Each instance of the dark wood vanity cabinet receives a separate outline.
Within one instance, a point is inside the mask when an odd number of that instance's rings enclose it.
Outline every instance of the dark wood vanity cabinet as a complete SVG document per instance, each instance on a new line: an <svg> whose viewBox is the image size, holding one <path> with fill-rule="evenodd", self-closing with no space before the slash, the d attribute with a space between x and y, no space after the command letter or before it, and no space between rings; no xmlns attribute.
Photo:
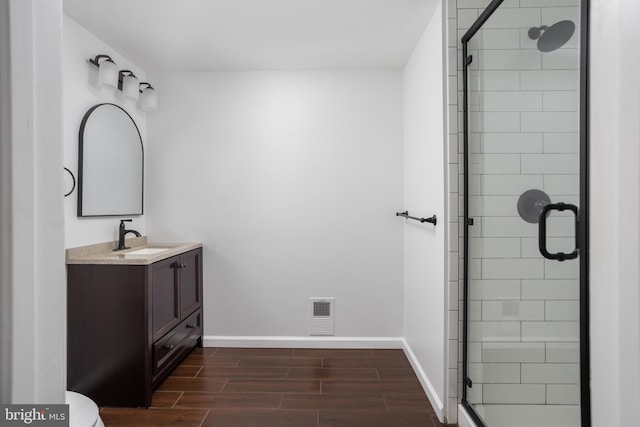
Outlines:
<svg viewBox="0 0 640 427"><path fill-rule="evenodd" d="M101 406L149 407L154 390L195 345L202 345L202 249L199 248L147 265L68 264L68 271L68 359L67 373L68 389L87 395Z"/></svg>
<svg viewBox="0 0 640 427"><path fill-rule="evenodd" d="M151 279L152 311L153 362L154 386L167 376L162 374L176 366L174 354L183 352L185 340L188 348L193 347L192 338L196 337L200 340L202 319L201 309L202 289L202 250L195 250L170 258L155 263L150 266Z"/></svg>

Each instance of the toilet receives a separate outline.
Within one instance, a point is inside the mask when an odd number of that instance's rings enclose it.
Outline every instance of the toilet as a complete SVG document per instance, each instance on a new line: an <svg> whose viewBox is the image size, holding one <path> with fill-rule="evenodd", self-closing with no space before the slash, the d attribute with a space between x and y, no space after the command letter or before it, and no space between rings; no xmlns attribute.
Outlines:
<svg viewBox="0 0 640 427"><path fill-rule="evenodd" d="M65 400L69 407L70 427L105 427L100 417L97 405L89 398L81 394L70 391L66 391Z"/></svg>

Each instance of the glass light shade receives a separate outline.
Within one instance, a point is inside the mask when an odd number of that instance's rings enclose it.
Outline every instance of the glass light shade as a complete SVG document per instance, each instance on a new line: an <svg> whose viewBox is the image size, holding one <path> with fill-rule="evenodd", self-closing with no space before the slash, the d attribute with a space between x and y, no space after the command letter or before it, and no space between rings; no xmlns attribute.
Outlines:
<svg viewBox="0 0 640 427"><path fill-rule="evenodd" d="M119 72L117 64L115 62L108 60L104 60L99 63L98 81L101 86L105 86L113 88L117 88L118 82L118 74Z"/></svg>
<svg viewBox="0 0 640 427"><path fill-rule="evenodd" d="M123 77L122 89L124 96L136 100L139 98L139 80L134 76L129 75Z"/></svg>
<svg viewBox="0 0 640 427"><path fill-rule="evenodd" d="M157 94L155 90L151 87L145 87L142 91L140 98L141 102L141 108L146 111L153 110L157 110Z"/></svg>

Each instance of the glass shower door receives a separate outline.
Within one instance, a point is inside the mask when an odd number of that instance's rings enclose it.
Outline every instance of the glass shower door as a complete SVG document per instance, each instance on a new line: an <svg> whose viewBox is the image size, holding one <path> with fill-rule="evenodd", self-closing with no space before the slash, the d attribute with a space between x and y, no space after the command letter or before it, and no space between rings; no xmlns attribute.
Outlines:
<svg viewBox="0 0 640 427"><path fill-rule="evenodd" d="M582 7L580 1L531 1L513 2L494 1L463 39L465 70L465 352L464 403L479 421L490 427L574 427L588 425L588 386L583 381L586 358L586 277L582 277L586 268L586 210L585 201L586 135L582 132L585 108L581 62Z"/></svg>

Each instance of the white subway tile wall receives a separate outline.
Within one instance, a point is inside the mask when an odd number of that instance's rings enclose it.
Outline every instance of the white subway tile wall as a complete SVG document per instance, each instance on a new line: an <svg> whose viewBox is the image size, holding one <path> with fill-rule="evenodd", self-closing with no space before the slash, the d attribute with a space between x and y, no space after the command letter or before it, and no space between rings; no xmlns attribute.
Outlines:
<svg viewBox="0 0 640 427"><path fill-rule="evenodd" d="M560 70L564 69L571 70L577 70L579 66L579 51L576 49L561 49L563 50L546 53L542 58L543 69L547 70L556 69Z"/></svg>
<svg viewBox="0 0 640 427"><path fill-rule="evenodd" d="M511 176L489 175L484 174L478 182L482 184L483 194L488 195L520 195L527 190L533 188L542 188L544 185L543 177L538 175L509 175Z"/></svg>
<svg viewBox="0 0 640 427"><path fill-rule="evenodd" d="M521 338L523 342L537 342L541 341L548 342L562 342L577 341L579 334L579 326L576 321L566 322L538 321L540 322L522 322L521 327Z"/></svg>
<svg viewBox="0 0 640 427"><path fill-rule="evenodd" d="M482 320L485 321L545 321L545 303L542 301L482 301Z"/></svg>
<svg viewBox="0 0 640 427"><path fill-rule="evenodd" d="M546 404L546 388L544 384L482 384L483 396L483 403L492 404Z"/></svg>
<svg viewBox="0 0 640 427"><path fill-rule="evenodd" d="M508 5L501 6L484 25L483 28L492 29L518 29L529 28L542 25L540 9L534 8L518 8L514 1L514 7L508 7ZM490 2L486 2L487 6Z"/></svg>
<svg viewBox="0 0 640 427"><path fill-rule="evenodd" d="M577 91L579 86L579 81L576 77L576 70L540 70L538 71L521 71L520 74L521 84L520 89L526 91L531 90L554 91Z"/></svg>
<svg viewBox="0 0 640 427"><path fill-rule="evenodd" d="M573 418L574 409L564 410L565 405L579 406L579 277L577 261L545 261L538 250L538 224L529 224L518 216L517 203L522 192L531 189L545 190L553 202L577 203L579 192L579 96L578 89L580 0L505 0L474 38L469 49L474 58L469 71L470 149L470 214L476 221L470 232L470 277L468 373L474 384L467 392L468 402L489 405L509 405L511 409L528 408L536 411L544 405L555 405L560 418ZM447 0L448 52L449 158L450 180L449 206L456 206L457 217L449 217L450 322L458 323L458 328L449 328L449 400L462 398L462 344L457 341L464 314L461 310L463 270L462 244L458 240L464 237L462 155L463 130L462 113L462 47L460 40L491 0ZM558 51L543 53L537 49L537 41L528 37L529 29L567 19L574 21L577 27L571 39ZM547 219L547 246L550 251L570 252L575 244L573 214L553 214ZM455 413L448 412L448 422L456 422ZM461 303L455 305L451 300L457 297Z"/></svg>
<svg viewBox="0 0 640 427"><path fill-rule="evenodd" d="M521 299L521 280L477 280L473 283L476 289L470 296L470 300L517 300Z"/></svg>
<svg viewBox="0 0 640 427"><path fill-rule="evenodd" d="M551 363L578 363L579 359L579 347L578 343L574 342L575 343L546 343L546 360Z"/></svg>
<svg viewBox="0 0 640 427"><path fill-rule="evenodd" d="M546 355L544 343L498 343L486 342L481 344L482 348L482 361L489 363L544 363Z"/></svg>
<svg viewBox="0 0 640 427"><path fill-rule="evenodd" d="M461 269L459 245L459 234L460 228L459 217L462 213L462 205L460 205L458 192L461 185L459 165L459 156L462 140L458 138L459 129L458 125L459 108L458 110L460 92L458 83L460 79L458 71L458 9L457 0L446 0L447 18L445 22L447 26L447 69L448 119L448 127L447 131L449 148L447 151L449 171L449 178L448 187L450 192L449 196L448 241L449 284L448 321L449 321L447 355L448 367L447 371L448 385L446 407L447 422L457 423L457 405L462 392L461 379L461 365L458 359L462 357L460 333L461 319L459 315L459 303L461 296L460 289ZM468 19L476 20L477 10L472 10L468 15Z"/></svg>
<svg viewBox="0 0 640 427"><path fill-rule="evenodd" d="M578 300L579 296L579 285L578 280L522 280L521 283L522 295L522 299L553 300Z"/></svg>
<svg viewBox="0 0 640 427"><path fill-rule="evenodd" d="M479 80L479 73L476 71L469 73L469 79L474 88L476 88L481 91L520 91L520 72L516 71L482 71L482 81Z"/></svg>
<svg viewBox="0 0 640 427"><path fill-rule="evenodd" d="M569 111L574 112L578 111L578 107L579 99L575 92L569 91L547 91L543 93L543 111ZM579 144L572 144L572 148L575 149ZM550 148L553 148L554 144L550 144ZM564 136L562 133L556 136ZM575 134L577 138L577 133Z"/></svg>
<svg viewBox="0 0 640 427"><path fill-rule="evenodd" d="M568 385L548 384L546 387L546 403L550 405L580 405L580 391L578 385Z"/></svg>
<svg viewBox="0 0 640 427"><path fill-rule="evenodd" d="M484 153L543 153L543 133L485 133L480 136ZM485 92L485 94L500 94L500 92Z"/></svg>
<svg viewBox="0 0 640 427"><path fill-rule="evenodd" d="M520 383L521 373L521 364L517 363L469 363L469 375L476 380L478 384L487 383L514 384Z"/></svg>

